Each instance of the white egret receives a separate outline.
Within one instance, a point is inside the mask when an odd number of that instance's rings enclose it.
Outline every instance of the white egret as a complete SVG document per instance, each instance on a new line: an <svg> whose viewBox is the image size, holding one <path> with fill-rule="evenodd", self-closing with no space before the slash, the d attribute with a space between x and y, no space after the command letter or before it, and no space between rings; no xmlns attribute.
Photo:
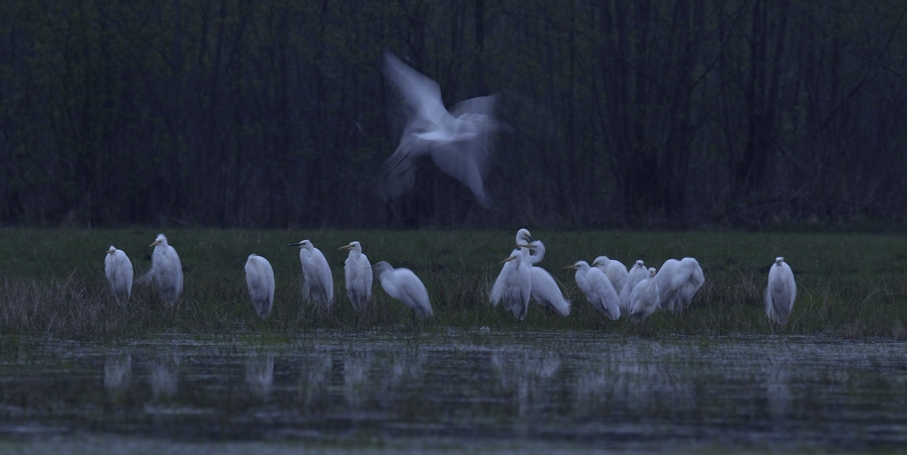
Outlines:
<svg viewBox="0 0 907 455"><path fill-rule="evenodd" d="M134 271L132 263L125 253L111 245L105 257L105 273L116 300L119 304L124 304L129 300L133 283Z"/></svg>
<svg viewBox="0 0 907 455"><path fill-rule="evenodd" d="M161 298L168 307L174 305L183 289L183 273L180 259L175 249L170 246L164 234L158 234L155 241L148 247L155 247L152 256L152 268L140 278L139 282L143 284L147 283L153 278L159 294Z"/></svg>
<svg viewBox="0 0 907 455"><path fill-rule="evenodd" d="M349 250L349 255L345 262L344 273L345 271L345 283L349 298L355 310L359 311L363 310L371 298L371 290L373 278L373 272L369 261L366 255L362 253L362 249L359 241L354 241L349 244L339 248L339 250Z"/></svg>
<svg viewBox="0 0 907 455"><path fill-rule="evenodd" d="M536 266L530 267L531 281L531 287L530 291L531 299L542 306L549 307L565 317L569 315L571 302L565 298L559 286L552 276L543 268ZM521 246L521 253L523 262L531 263L529 250L537 248L537 244L531 244L525 247Z"/></svg>
<svg viewBox="0 0 907 455"><path fill-rule="evenodd" d="M428 293L422 281L409 269L403 267L395 268L385 261L381 261L373 265L376 271L382 287L389 296L404 303L417 316L424 318L431 317L433 313Z"/></svg>
<svg viewBox="0 0 907 455"><path fill-rule="evenodd" d="M515 237L515 243L518 245L527 245L533 241L531 234L528 229L524 228L520 228Z"/></svg>
<svg viewBox="0 0 907 455"><path fill-rule="evenodd" d="M396 196L409 190L414 183L415 159L428 155L440 170L459 181L470 189L479 204L487 209L490 205L486 196L484 180L490 167L490 156L493 143L491 134L499 128L499 124L493 117L494 96L479 97L460 102L449 113L443 103L439 86L436 82L406 65L389 52L384 53L384 75L396 86L410 111L398 148L386 162L385 185L388 196Z"/></svg>
<svg viewBox="0 0 907 455"><path fill-rule="evenodd" d="M629 303L630 294L639 282L649 277L649 273L642 260L637 260L633 267L629 270L627 279L619 295L619 307L620 305L622 315L630 314L631 307Z"/></svg>
<svg viewBox="0 0 907 455"><path fill-rule="evenodd" d="M611 283L603 272L599 268L592 267L585 261L579 260L575 264L564 267L564 269L571 269L575 270L575 279L577 284L595 308L603 313L611 319L616 320L620 318L621 314L619 306L619 297Z"/></svg>
<svg viewBox="0 0 907 455"><path fill-rule="evenodd" d="M635 285L629 296L630 310L630 316L637 322L644 320L657 310L660 304L660 295L656 277L656 268L648 268L648 277Z"/></svg>
<svg viewBox="0 0 907 455"><path fill-rule="evenodd" d="M606 275L615 291L619 296L628 279L629 275L627 267L619 261L610 259L606 256L599 256L592 262L591 266L599 269Z"/></svg>
<svg viewBox="0 0 907 455"><path fill-rule="evenodd" d="M493 286L490 296L491 303L496 306L499 302L503 301L505 309L511 310L518 320L523 320L527 314L531 291L531 264L523 262L523 252L518 248L513 250L509 257L500 262L504 265Z"/></svg>
<svg viewBox="0 0 907 455"><path fill-rule="evenodd" d="M275 289L275 282L273 270L271 264L263 257L254 254L250 254L244 267L248 287L251 298L256 311L262 319L266 319L269 315L272 309Z"/></svg>
<svg viewBox="0 0 907 455"><path fill-rule="evenodd" d="M333 302L334 286L333 274L325 257L319 249L315 248L311 241L307 240L302 241L287 245L299 248L299 254L304 280L302 291L305 299L309 299L324 308L329 308Z"/></svg>
<svg viewBox="0 0 907 455"><path fill-rule="evenodd" d="M769 272L768 283L765 293L765 302L766 316L780 324L785 324L789 318L796 296L796 283L791 269L782 257L777 257Z"/></svg>
<svg viewBox="0 0 907 455"><path fill-rule="evenodd" d="M680 260L670 259L665 262L656 277L660 294L660 306L667 311L678 313L683 311L690 303L694 295L704 283L705 279L703 272L698 262L693 258L687 257Z"/></svg>
<svg viewBox="0 0 907 455"><path fill-rule="evenodd" d="M546 251L545 247L541 240L533 239L529 231L522 227L517 233L515 239L517 245L520 245L521 250L526 249L529 254L529 263L534 264L538 264L544 258Z"/></svg>

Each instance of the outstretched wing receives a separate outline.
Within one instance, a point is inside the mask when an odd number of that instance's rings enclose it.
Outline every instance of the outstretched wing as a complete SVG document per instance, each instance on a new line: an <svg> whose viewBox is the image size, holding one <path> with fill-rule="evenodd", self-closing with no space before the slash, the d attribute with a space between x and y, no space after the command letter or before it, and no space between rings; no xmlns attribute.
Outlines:
<svg viewBox="0 0 907 455"><path fill-rule="evenodd" d="M414 112L415 116L423 118L432 123L440 123L449 114L443 104L439 85L433 80L409 67L389 52L385 50L384 57L384 72L386 76L398 89L409 106Z"/></svg>
<svg viewBox="0 0 907 455"><path fill-rule="evenodd" d="M458 142L444 142L432 144L429 149L434 163L440 170L469 188L480 205L486 208L490 206L485 190L484 179L488 169L488 163L484 156L479 156L470 151L470 141L462 141Z"/></svg>
<svg viewBox="0 0 907 455"><path fill-rule="evenodd" d="M491 207L486 194L484 181L490 169L490 157L493 144L492 133L499 127L493 116L494 96L478 97L463 101L455 106L453 116L444 107L439 86L436 82L406 65L389 52L384 53L384 74L397 88L412 111L395 152L385 163L381 191L386 198L398 196L412 189L414 181L415 161L419 156L430 155L434 163L440 170L469 188L482 207Z"/></svg>

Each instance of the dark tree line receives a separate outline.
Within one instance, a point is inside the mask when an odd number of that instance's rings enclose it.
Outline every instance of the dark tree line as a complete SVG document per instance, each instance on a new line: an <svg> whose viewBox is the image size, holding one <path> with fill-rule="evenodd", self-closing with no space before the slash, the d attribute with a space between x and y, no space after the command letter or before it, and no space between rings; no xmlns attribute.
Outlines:
<svg viewBox="0 0 907 455"><path fill-rule="evenodd" d="M907 219L907 3L897 1L711 0L599 0L329 1L253 0L146 1L4 1L0 13L0 224L104 226L131 224L294 227L509 226L520 224L565 227L743 225L816 221L835 225L874 222L903 224ZM467 189L424 162L417 175L415 192L388 202L378 197L382 163L395 149L403 123L400 102L381 75L381 54L386 48L439 83L447 104L499 91L500 115L513 128L499 136L489 187L495 210L481 210Z"/></svg>

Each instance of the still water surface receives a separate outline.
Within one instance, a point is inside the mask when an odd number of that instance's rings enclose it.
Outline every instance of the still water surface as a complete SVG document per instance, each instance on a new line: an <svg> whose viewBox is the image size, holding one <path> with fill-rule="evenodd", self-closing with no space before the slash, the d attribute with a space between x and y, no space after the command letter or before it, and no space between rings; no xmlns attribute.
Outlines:
<svg viewBox="0 0 907 455"><path fill-rule="evenodd" d="M696 337L620 338L593 332L475 331L387 333L306 332L291 342L264 340L258 334L205 338L166 334L113 346L46 340L3 340L0 359L0 451L58 452L102 447L111 452L195 451L204 446L221 453L293 450L303 446L325 454L353 448L377 452L455 452L479 449L511 454L540 446L553 453L683 451L691 452L835 450L897 450L907 447L907 344L899 342L842 341L809 337L700 338Z"/></svg>

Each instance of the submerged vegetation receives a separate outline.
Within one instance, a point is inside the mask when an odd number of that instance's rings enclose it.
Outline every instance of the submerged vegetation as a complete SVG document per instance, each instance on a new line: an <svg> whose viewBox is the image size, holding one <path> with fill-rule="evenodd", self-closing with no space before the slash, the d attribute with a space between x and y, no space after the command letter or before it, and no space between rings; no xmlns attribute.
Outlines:
<svg viewBox="0 0 907 455"><path fill-rule="evenodd" d="M347 330L481 328L596 330L633 336L761 334L825 334L843 338L879 337L907 340L907 238L895 235L820 233L673 232L562 232L533 230L533 236L546 242L547 254L541 265L553 274L573 302L571 314L565 318L533 304L525 320L519 323L510 313L487 303L491 285L513 245L512 231L326 231L167 229L165 233L182 258L185 277L184 291L175 307L166 309L151 285L136 285L126 306L118 305L103 274L104 255L111 244L127 252L139 276L151 267L149 246L159 231L138 228L119 230L64 230L2 229L0 247L0 332L7 334L38 334L77 339L98 339L135 336L147 332L175 330L191 333L223 333L240 330L286 333L326 328ZM591 306L576 286L572 272L561 268L580 259L591 260L602 253L629 265L639 258L658 269L667 258L696 257L707 279L684 314L676 315L659 311L643 323L609 320ZM357 239L372 262L384 261L413 270L427 286L435 316L425 321L415 320L400 302L392 300L374 282L372 302L362 314L353 311L343 286L343 262L348 254L337 248ZM335 280L335 302L328 311L303 300L298 249L286 246L306 237L326 255ZM794 271L799 291L789 322L781 326L766 319L762 297L773 258L783 255ZM250 252L266 257L274 267L276 289L272 315L262 322L254 310L245 284L243 265Z"/></svg>

